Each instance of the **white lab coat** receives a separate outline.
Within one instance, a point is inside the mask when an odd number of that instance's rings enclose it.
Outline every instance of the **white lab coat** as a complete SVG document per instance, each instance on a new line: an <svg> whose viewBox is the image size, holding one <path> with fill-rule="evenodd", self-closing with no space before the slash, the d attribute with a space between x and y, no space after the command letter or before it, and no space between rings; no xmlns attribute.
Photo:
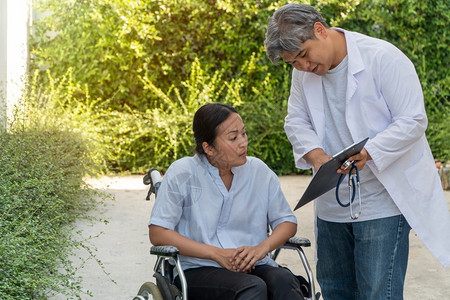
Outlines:
<svg viewBox="0 0 450 300"><path fill-rule="evenodd" d="M345 33L348 57L348 65L346 105L346 122L354 142L370 137L365 147L373 159L366 163L386 189L412 228L445 268L450 265L450 215L431 151L425 136L427 121L421 86L413 65L402 52L389 43L357 33L334 28ZM291 93L288 104L288 114L285 120L285 131L293 146L295 162L298 168L307 169L312 167L302 157L314 148L323 148L324 130L324 114L322 88L322 78L312 73L302 72L294 69L292 76Z"/></svg>

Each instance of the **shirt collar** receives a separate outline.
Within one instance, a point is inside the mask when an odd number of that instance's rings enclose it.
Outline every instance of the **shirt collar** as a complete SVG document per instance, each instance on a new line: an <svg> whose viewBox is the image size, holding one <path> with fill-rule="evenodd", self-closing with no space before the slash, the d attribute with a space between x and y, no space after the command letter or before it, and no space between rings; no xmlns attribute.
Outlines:
<svg viewBox="0 0 450 300"><path fill-rule="evenodd" d="M196 154L195 157L197 157L199 161L213 177L220 177L218 168L212 165L211 164L206 157L206 155L202 154ZM240 166L233 167L231 168L231 172L235 175L239 173L242 168L248 164L248 158L246 158L246 163Z"/></svg>

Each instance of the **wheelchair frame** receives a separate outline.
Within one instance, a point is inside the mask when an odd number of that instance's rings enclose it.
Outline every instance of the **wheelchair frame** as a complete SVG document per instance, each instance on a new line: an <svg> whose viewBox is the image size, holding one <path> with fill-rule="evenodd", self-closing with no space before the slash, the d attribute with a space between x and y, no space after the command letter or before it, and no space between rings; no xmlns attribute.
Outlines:
<svg viewBox="0 0 450 300"><path fill-rule="evenodd" d="M187 284L179 257L179 250L173 246L152 246L150 250L150 255L156 255L157 259L153 269L156 283L150 282L145 282L140 288L137 295L133 300L188 300ZM309 300L318 300L321 296L320 292L316 292L313 273L302 247L311 247L311 241L304 237L294 236L288 240L285 244L271 253L272 257L275 261L281 250L286 249L297 251L307 276L307 287L309 294L304 297ZM150 186L146 199L148 202L152 193L156 196L162 179L159 171L153 168L149 170L143 179L143 183ZM174 270L176 270L180 279L181 287L181 292L174 284Z"/></svg>

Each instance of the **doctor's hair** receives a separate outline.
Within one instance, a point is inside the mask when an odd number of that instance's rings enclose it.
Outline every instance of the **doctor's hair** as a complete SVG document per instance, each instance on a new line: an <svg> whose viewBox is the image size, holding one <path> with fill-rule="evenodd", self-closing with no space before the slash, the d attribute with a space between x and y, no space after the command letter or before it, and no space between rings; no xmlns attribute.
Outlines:
<svg viewBox="0 0 450 300"><path fill-rule="evenodd" d="M264 43L266 50L266 54L273 64L277 64L282 52L293 53L300 50L300 44L301 44L310 39L316 39L314 32L314 24L318 22L322 23L327 29L329 27L320 13L314 7L304 4L290 3L279 8L269 19Z"/></svg>
<svg viewBox="0 0 450 300"><path fill-rule="evenodd" d="M208 103L199 108L196 112L194 116L193 123L193 129L194 137L196 145L195 149L198 154L205 154L205 153L201 143L206 142L213 147L217 134L217 127L221 124L233 113L237 113L236 109L226 104L220 103Z"/></svg>

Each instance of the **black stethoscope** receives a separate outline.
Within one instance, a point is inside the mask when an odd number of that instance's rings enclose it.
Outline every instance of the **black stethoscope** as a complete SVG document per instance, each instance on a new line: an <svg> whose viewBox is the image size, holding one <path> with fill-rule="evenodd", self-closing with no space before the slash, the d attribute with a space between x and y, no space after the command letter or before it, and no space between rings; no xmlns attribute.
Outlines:
<svg viewBox="0 0 450 300"><path fill-rule="evenodd" d="M338 182L336 186L336 199L339 205L343 207L350 207L350 217L354 220L358 219L361 213L361 205L360 186L360 182L359 173L358 169L353 161L347 161L343 164L346 170L349 166L350 169L348 181L349 195L349 201L346 205L342 203L339 198L339 188L340 184L343 180L346 175L342 173L339 178ZM358 195L359 209L358 213L353 213L352 203L353 203L357 192Z"/></svg>

